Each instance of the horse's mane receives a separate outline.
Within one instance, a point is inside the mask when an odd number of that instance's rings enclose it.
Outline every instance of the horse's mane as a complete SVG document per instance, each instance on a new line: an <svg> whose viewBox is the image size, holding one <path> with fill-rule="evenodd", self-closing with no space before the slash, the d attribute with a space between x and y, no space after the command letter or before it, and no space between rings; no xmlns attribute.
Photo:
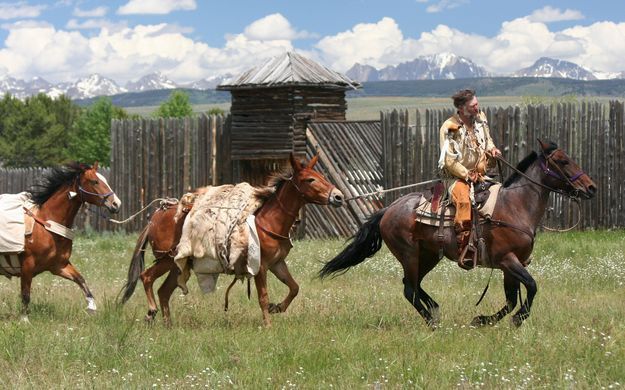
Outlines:
<svg viewBox="0 0 625 390"><path fill-rule="evenodd" d="M516 165L516 169L522 172L525 172L529 166L535 162L539 155L534 151L533 151ZM518 180L522 176L516 171L508 178L507 178L503 185L504 188L509 186Z"/></svg>
<svg viewBox="0 0 625 390"><path fill-rule="evenodd" d="M270 175L268 185L264 186L256 187L254 195L258 199L262 200L263 202L269 199L274 193L278 191L281 186L287 181L291 179L292 175L292 171L288 170L289 171L277 172Z"/></svg>
<svg viewBox="0 0 625 390"><path fill-rule="evenodd" d="M533 150L529 155L524 158L521 162L519 162L516 168L518 171L525 172L530 165L535 162L539 155ZM522 176L516 171L504 182L503 186L504 188L509 186L518 180ZM542 151L548 155L556 149L558 148L557 144L551 141L549 141L548 147Z"/></svg>
<svg viewBox="0 0 625 390"><path fill-rule="evenodd" d="M83 172L83 170L91 168L87 165L74 162L61 166L53 167L43 174L43 176L38 183L31 186L30 191L32 202L39 206L41 206L60 188L66 185L71 185L75 178Z"/></svg>

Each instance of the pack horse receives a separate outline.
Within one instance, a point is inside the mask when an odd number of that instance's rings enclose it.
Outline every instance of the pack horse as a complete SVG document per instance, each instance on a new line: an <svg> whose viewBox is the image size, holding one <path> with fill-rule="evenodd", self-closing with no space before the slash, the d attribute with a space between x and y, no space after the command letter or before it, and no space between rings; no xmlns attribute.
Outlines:
<svg viewBox="0 0 625 390"><path fill-rule="evenodd" d="M186 195L177 203L165 203L154 213L138 239L128 272L128 280L122 292L122 302L126 302L132 295L140 277L143 284L148 302L147 321L153 321L158 311L153 290L153 282L165 274L169 274L157 292L165 323L171 322L169 303L172 293L179 286L184 289L188 275L184 270L184 265L192 264L194 271L199 267L199 260L209 252L216 253L225 262L208 272L233 274L237 277L254 277L260 308L265 326L271 326L270 314L285 312L298 293L299 286L290 273L285 260L292 246L289 234L301 208L308 203L340 207L343 202L343 194L323 176L313 169L318 160L318 154L305 165L290 155L291 172L275 175L270 181L268 187L253 188L250 203L240 207L240 213L236 213L236 223L227 225L224 231L249 230L256 231L260 250L260 260L256 266L249 265L249 248L232 238L236 235L215 234L219 229L213 226L225 224L220 214L216 214L219 209L239 209L239 206L223 203L237 187L252 187L244 183L234 186L204 187L189 195L192 203ZM270 303L267 288L267 277L269 271L289 288L287 296L279 304ZM144 270L144 253L148 242L156 259L154 265ZM228 292L237 279L236 277L226 291L226 308ZM254 219L244 218L248 212ZM214 279L210 289L214 288Z"/></svg>
<svg viewBox="0 0 625 390"><path fill-rule="evenodd" d="M526 288L526 298L512 318L514 324L518 326L529 316L532 303L537 290L535 281L526 269L533 248L536 231L546 210L550 192L556 192L572 198L592 198L596 191L596 183L556 144L539 141L540 150L530 154L517 165L516 171L504 184L498 193L497 204L490 218L479 222L485 245L485 260L480 265L484 267L500 269L503 273L506 303L497 313L490 315L479 315L471 323L476 326L496 323L514 309L520 300L520 283ZM385 244L402 265L403 271L404 296L424 319L430 327L435 328L438 322L438 304L421 286L423 279L441 260L439 253L441 246L445 256L455 261L458 257L458 246L453 227L446 227L440 235L438 227L419 222L415 211L422 202L423 194L413 193L400 198L388 207L372 215L341 253L325 264L319 273L322 278L345 271L372 256Z"/></svg>
<svg viewBox="0 0 625 390"><path fill-rule="evenodd" d="M19 194L0 195L0 219L4 219L2 232L5 239L0 241L0 273L9 278L19 276L21 283L22 315L27 319L33 277L43 272L48 271L78 284L86 297L89 311L96 311L95 300L85 280L70 261L74 232L72 228L76 215L84 202L105 208L112 213L117 213L122 203L109 186L104 176L97 172L98 162L91 166L84 164L74 163L52 168L44 175L40 183L33 186L32 191Z"/></svg>

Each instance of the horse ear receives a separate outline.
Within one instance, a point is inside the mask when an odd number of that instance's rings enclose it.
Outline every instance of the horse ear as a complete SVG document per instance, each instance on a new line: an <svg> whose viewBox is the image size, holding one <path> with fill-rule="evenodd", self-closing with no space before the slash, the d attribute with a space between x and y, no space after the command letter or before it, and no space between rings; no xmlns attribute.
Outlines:
<svg viewBox="0 0 625 390"><path fill-rule="evenodd" d="M290 154L289 160L290 158L290 163L294 171L299 171L303 168L302 167L301 163L297 160L292 152Z"/></svg>
<svg viewBox="0 0 625 390"><path fill-rule="evenodd" d="M309 162L307 166L307 168L312 169L318 161L319 155L319 153L317 153Z"/></svg>
<svg viewBox="0 0 625 390"><path fill-rule="evenodd" d="M555 143L551 141L549 141L545 142L540 139L536 139L539 143L543 152L545 153L549 153L557 149L558 147L559 146Z"/></svg>
<svg viewBox="0 0 625 390"><path fill-rule="evenodd" d="M94 161L96 162L94 163L92 168L96 171L97 171L99 162L98 161Z"/></svg>

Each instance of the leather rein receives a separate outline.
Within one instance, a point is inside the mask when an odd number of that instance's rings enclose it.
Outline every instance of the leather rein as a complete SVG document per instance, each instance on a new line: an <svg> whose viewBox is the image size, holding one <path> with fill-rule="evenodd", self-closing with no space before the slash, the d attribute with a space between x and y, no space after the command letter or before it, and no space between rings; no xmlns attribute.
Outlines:
<svg viewBox="0 0 625 390"><path fill-rule="evenodd" d="M548 175L565 182L572 187L575 181L586 173L581 169L571 177L567 176L557 164L554 164L559 173L549 168L548 164L555 150L547 156L543 153L538 157L540 161L540 166L544 174ZM497 159L509 167L514 171L534 184L547 190L553 192L566 196L573 201L580 207L579 198L579 190L575 189L569 192L553 188L537 181L527 175L508 162L502 157L498 155ZM490 223L496 226L513 228L526 234L533 240L535 236L535 231L531 233L528 229L522 228L501 220L490 219L486 219L484 223ZM552 229L542 226L546 229L552 231L567 231L571 230L577 226L581 219L581 212L577 223L570 228L563 230Z"/></svg>

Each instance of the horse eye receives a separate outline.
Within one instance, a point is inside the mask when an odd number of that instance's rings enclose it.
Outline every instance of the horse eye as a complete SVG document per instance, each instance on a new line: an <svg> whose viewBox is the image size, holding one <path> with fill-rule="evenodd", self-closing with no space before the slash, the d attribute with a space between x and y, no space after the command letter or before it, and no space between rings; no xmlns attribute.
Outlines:
<svg viewBox="0 0 625 390"><path fill-rule="evenodd" d="M99 182L98 180L90 180L90 181L92 185L96 185L100 183Z"/></svg>
<svg viewBox="0 0 625 390"><path fill-rule="evenodd" d="M315 179L313 178L308 178L303 181L310 183L311 183L315 181Z"/></svg>

